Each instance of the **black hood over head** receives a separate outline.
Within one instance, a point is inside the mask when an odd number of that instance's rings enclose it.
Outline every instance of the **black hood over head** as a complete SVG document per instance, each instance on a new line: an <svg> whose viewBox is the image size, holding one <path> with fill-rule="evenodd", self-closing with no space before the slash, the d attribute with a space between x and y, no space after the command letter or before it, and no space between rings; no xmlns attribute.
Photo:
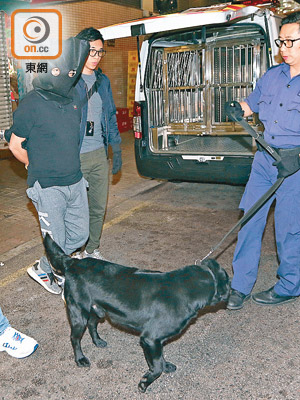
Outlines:
<svg viewBox="0 0 300 400"><path fill-rule="evenodd" d="M62 54L59 58L47 61L48 66L47 73L40 73L33 81L34 90L40 94L45 100L53 100L63 104L67 104L71 102L73 98L73 91L74 85L77 81L89 52L89 43L90 42L73 37L63 41L62 50Z"/></svg>

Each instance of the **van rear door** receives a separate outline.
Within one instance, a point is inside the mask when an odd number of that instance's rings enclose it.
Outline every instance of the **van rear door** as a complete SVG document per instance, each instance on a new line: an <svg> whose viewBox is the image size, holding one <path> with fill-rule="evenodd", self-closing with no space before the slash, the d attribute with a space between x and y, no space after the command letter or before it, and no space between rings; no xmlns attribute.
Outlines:
<svg viewBox="0 0 300 400"><path fill-rule="evenodd" d="M151 18L118 25L113 36L114 27L100 29L105 38L120 37L121 33L133 35L154 33L144 40L141 51L141 65L137 75L136 96L136 119L140 130L136 136L135 146L137 166L140 173L145 176L164 179L241 184L247 181L256 147L252 138L238 125L228 120L224 112L224 103L229 100L242 100L250 94L259 78L273 62L274 40L278 34L279 19L268 10L240 5L219 6L188 10L183 13ZM255 120L249 119L256 129L260 129Z"/></svg>
<svg viewBox="0 0 300 400"><path fill-rule="evenodd" d="M137 31L141 34L145 35L195 27L203 25L213 25L220 24L247 17L258 12L259 8L257 7L241 5L227 5L221 4L208 7L196 8L189 9L184 12L166 15L162 15L139 19L101 28L101 33L106 40L136 36Z"/></svg>

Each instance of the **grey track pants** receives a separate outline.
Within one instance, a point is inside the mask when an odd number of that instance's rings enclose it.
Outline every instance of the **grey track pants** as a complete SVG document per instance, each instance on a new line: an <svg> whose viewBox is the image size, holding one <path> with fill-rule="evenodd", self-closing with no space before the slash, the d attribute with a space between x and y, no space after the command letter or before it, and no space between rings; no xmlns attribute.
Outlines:
<svg viewBox="0 0 300 400"><path fill-rule="evenodd" d="M48 232L59 246L69 255L77 249L85 244L88 238L89 232L89 213L87 195L87 182L83 177L79 182L69 186L54 186L45 188L41 188L40 184L36 181L33 187L27 189L27 195L32 201L38 213L41 231L43 236ZM46 257L44 255L40 261L40 266L44 272L51 273L51 267Z"/></svg>

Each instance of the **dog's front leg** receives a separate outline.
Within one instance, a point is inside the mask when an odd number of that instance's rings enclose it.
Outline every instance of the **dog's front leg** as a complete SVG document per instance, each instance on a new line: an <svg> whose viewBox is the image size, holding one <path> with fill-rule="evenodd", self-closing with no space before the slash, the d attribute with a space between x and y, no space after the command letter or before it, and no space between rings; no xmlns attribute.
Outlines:
<svg viewBox="0 0 300 400"><path fill-rule="evenodd" d="M100 347L102 348L107 346L107 342L100 338L97 331L97 326L100 319L99 318L99 317L93 314L91 314L91 315L88 322L88 326L89 332L94 344L98 347Z"/></svg>
<svg viewBox="0 0 300 400"><path fill-rule="evenodd" d="M149 367L149 371L143 376L139 383L138 387L141 392L145 392L148 386L161 375L165 364L162 354L162 346L161 341L157 339L153 340L145 337L140 337L140 344L143 349L146 360Z"/></svg>

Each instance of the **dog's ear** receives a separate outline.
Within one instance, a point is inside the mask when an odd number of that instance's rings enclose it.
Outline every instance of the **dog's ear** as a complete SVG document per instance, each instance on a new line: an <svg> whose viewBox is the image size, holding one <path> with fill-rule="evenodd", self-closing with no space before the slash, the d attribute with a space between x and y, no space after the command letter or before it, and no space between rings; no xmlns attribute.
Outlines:
<svg viewBox="0 0 300 400"><path fill-rule="evenodd" d="M48 233L45 236L44 241L43 241L47 256L54 271L55 272L60 275L65 275L65 271L68 266L72 263L72 259L63 252L63 251L58 245L50 236Z"/></svg>
<svg viewBox="0 0 300 400"><path fill-rule="evenodd" d="M217 261L215 259L209 258L210 259L205 259L205 260L201 262L201 265L208 267L212 272L215 276L221 269L221 268Z"/></svg>

